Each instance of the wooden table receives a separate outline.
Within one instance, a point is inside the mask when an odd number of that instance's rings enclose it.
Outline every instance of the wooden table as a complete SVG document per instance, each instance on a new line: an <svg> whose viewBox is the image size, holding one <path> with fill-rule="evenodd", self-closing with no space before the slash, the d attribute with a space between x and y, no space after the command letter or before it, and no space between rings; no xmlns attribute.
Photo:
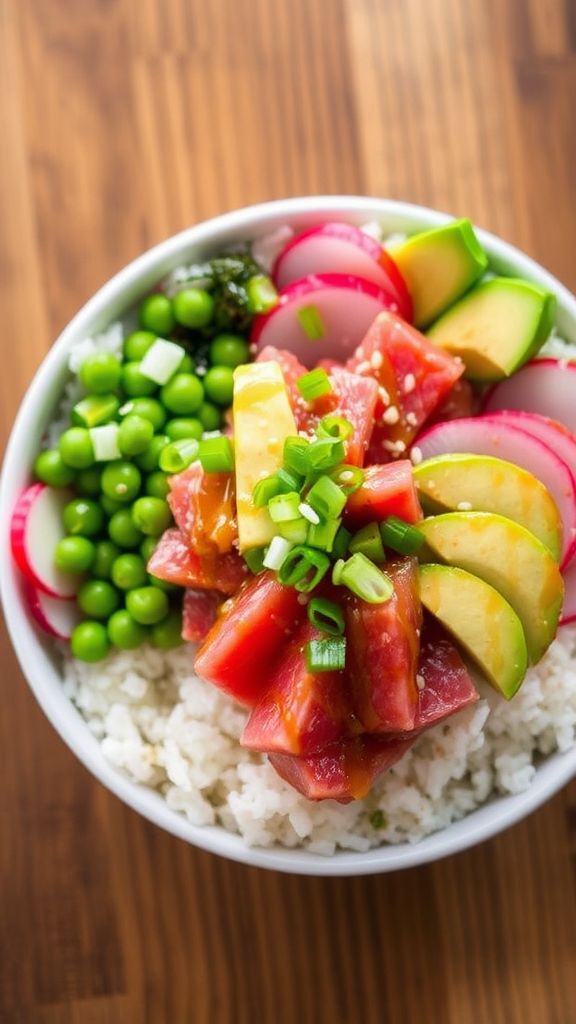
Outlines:
<svg viewBox="0 0 576 1024"><path fill-rule="evenodd" d="M80 0L0 0L0 199L1 419L5 436L27 381L61 327L101 283L144 248L200 219L245 203L294 194L343 192L398 197L466 215L521 246L575 289L576 11L574 0ZM422 1024L569 1024L576 1020L576 784L506 834L452 860L391 876L329 881L282 876L237 866L193 849L146 823L93 780L57 737L30 696L5 637L2 641L1 794L0 1020L6 1024L321 1024Z"/></svg>

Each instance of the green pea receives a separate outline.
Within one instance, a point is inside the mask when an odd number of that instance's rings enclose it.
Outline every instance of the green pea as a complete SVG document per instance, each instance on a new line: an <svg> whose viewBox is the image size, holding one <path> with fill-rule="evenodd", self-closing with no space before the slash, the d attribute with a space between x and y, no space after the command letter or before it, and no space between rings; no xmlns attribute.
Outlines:
<svg viewBox="0 0 576 1024"><path fill-rule="evenodd" d="M188 287L178 292L173 298L172 303L174 315L177 321L184 326L195 329L206 327L212 321L214 313L214 298L205 290L200 288Z"/></svg>
<svg viewBox="0 0 576 1024"><path fill-rule="evenodd" d="M234 381L232 368L225 366L214 366L208 370L204 378L204 387L206 395L209 399L219 405L228 406L232 403Z"/></svg>
<svg viewBox="0 0 576 1024"><path fill-rule="evenodd" d="M122 371L122 387L126 395L130 397L141 397L149 396L155 393L158 389L158 384L140 372L140 362L129 362L124 364Z"/></svg>
<svg viewBox="0 0 576 1024"><path fill-rule="evenodd" d="M160 394L161 399L165 407L171 412L181 416L187 416L197 411L202 404L204 397L204 388L199 378L193 374L178 373L173 376L169 382L162 387Z"/></svg>
<svg viewBox="0 0 576 1024"><path fill-rule="evenodd" d="M135 461L139 468L145 472L152 472L158 468L160 455L162 450L169 442L169 437L165 434L155 434L146 449L140 455L136 457Z"/></svg>
<svg viewBox="0 0 576 1024"><path fill-rule="evenodd" d="M141 326L147 330L165 338L174 330L175 322L171 301L163 294L156 293L146 297L140 305L138 313Z"/></svg>
<svg viewBox="0 0 576 1024"><path fill-rule="evenodd" d="M158 539L153 537L146 537L141 544L139 549L143 559L146 564L149 562L153 555L158 543Z"/></svg>
<svg viewBox="0 0 576 1024"><path fill-rule="evenodd" d="M128 456L135 456L144 452L150 443L154 435L154 429L150 420L135 414L129 414L121 421L118 431L118 446L122 454Z"/></svg>
<svg viewBox="0 0 576 1024"><path fill-rule="evenodd" d="M92 579L86 582L80 589L77 595L77 603L81 610L90 617L96 619L107 619L119 607L120 599L118 592L112 584L105 580Z"/></svg>
<svg viewBox="0 0 576 1024"><path fill-rule="evenodd" d="M70 642L72 655L76 658L88 662L97 662L104 659L109 652L109 643L106 628L102 623L93 621L83 621L73 631Z"/></svg>
<svg viewBox="0 0 576 1024"><path fill-rule="evenodd" d="M130 549L138 547L143 538L143 533L134 525L130 508L124 508L114 513L108 524L108 531L110 539L121 548L125 548Z"/></svg>
<svg viewBox="0 0 576 1024"><path fill-rule="evenodd" d="M147 581L146 565L143 559L137 554L126 553L120 555L114 562L111 569L111 578L115 585L121 590L129 590L146 585Z"/></svg>
<svg viewBox="0 0 576 1024"><path fill-rule="evenodd" d="M102 472L101 468L95 466L79 472L76 479L76 487L80 494L94 497L100 495L101 485L101 478Z"/></svg>
<svg viewBox="0 0 576 1024"><path fill-rule="evenodd" d="M216 336L212 341L210 347L210 360L214 365L234 368L249 361L249 349L248 342L243 338L233 334L224 333Z"/></svg>
<svg viewBox="0 0 576 1024"><path fill-rule="evenodd" d="M158 470L148 475L145 481L145 489L146 495L156 498L165 499L169 492L170 488L166 474Z"/></svg>
<svg viewBox="0 0 576 1024"><path fill-rule="evenodd" d="M54 564L59 570L74 573L84 573L92 567L95 559L95 546L93 542L82 536L67 536L59 539L54 552Z"/></svg>
<svg viewBox="0 0 576 1024"><path fill-rule="evenodd" d="M159 578L149 573L148 576L148 580L151 586L156 587L160 590L166 593L173 593L182 590L181 586Z"/></svg>
<svg viewBox="0 0 576 1024"><path fill-rule="evenodd" d="M165 432L169 439L173 441L192 438L198 440L202 439L203 426L199 419L193 418L175 418L169 420L165 426ZM202 409L205 403L199 408Z"/></svg>
<svg viewBox="0 0 576 1024"><path fill-rule="evenodd" d="M222 420L222 411L215 405L208 402L204 402L198 411L197 415L204 431L214 431L220 428Z"/></svg>
<svg viewBox="0 0 576 1024"><path fill-rule="evenodd" d="M86 428L72 427L65 431L59 439L59 452L64 465L74 469L85 469L91 467L95 461L94 451L89 432Z"/></svg>
<svg viewBox="0 0 576 1024"><path fill-rule="evenodd" d="M161 621L153 625L150 634L150 640L153 646L166 650L179 646L183 643L182 634L182 615L180 609L174 609L169 612L167 617Z"/></svg>
<svg viewBox="0 0 576 1024"><path fill-rule="evenodd" d="M140 531L148 536L158 537L168 528L172 519L171 512L167 502L158 497L140 497L132 507L132 517L135 524Z"/></svg>
<svg viewBox="0 0 576 1024"><path fill-rule="evenodd" d="M109 540L101 540L95 543L95 556L91 568L92 575L97 578L109 578L111 574L111 569L114 562L121 552L119 547Z"/></svg>
<svg viewBox="0 0 576 1024"><path fill-rule="evenodd" d="M111 643L120 650L132 650L140 646L146 639L148 635L147 629L143 626L135 621L125 609L121 609L113 613L109 619L107 624L108 636Z"/></svg>
<svg viewBox="0 0 576 1024"><path fill-rule="evenodd" d="M104 515L100 505L90 498L78 497L67 503L63 511L63 524L68 534L74 535L93 536L100 532L104 524Z"/></svg>
<svg viewBox="0 0 576 1024"><path fill-rule="evenodd" d="M100 499L100 503L103 510L108 517L113 516L118 511L124 507L123 503L117 500L111 498L104 494L101 494Z"/></svg>
<svg viewBox="0 0 576 1024"><path fill-rule="evenodd" d="M65 463L59 450L57 448L40 452L36 459L34 466L34 470L38 479L48 485L54 487L67 487L73 482L75 475L72 469Z"/></svg>
<svg viewBox="0 0 576 1024"><path fill-rule="evenodd" d="M129 613L136 621L143 625L152 625L159 622L167 616L169 609L168 599L163 592L152 586L146 586L129 591L126 598L126 606Z"/></svg>
<svg viewBox="0 0 576 1024"><path fill-rule="evenodd" d="M124 357L127 362L140 362L148 350L156 340L156 334L150 331L142 330L137 330L128 335L124 341L123 350Z"/></svg>
<svg viewBox="0 0 576 1024"><path fill-rule="evenodd" d="M106 465L102 474L101 486L104 494L113 500L125 503L132 501L140 491L142 477L138 468L130 462L117 460Z"/></svg>
<svg viewBox="0 0 576 1024"><path fill-rule="evenodd" d="M149 420L152 424L155 432L161 430L167 418L165 410L162 405L157 399L145 397L132 398L121 407L121 416L135 414Z"/></svg>
<svg viewBox="0 0 576 1024"><path fill-rule="evenodd" d="M113 391L120 382L121 372L121 366L118 358L111 353L99 351L89 355L80 367L79 376L82 383L88 392L92 394L102 394Z"/></svg>

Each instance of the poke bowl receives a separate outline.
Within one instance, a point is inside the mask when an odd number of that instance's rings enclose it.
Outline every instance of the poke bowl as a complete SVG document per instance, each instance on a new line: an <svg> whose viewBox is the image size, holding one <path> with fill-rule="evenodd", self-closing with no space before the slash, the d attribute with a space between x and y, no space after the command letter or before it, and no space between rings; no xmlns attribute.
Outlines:
<svg viewBox="0 0 576 1024"><path fill-rule="evenodd" d="M46 715L76 756L103 784L149 821L198 847L250 865L310 875L355 875L400 870L461 851L518 822L576 775L576 411L576 298L554 277L507 242L446 214L405 203L352 196L288 198L235 211L185 230L139 257L103 286L66 327L41 365L21 405L6 451L1 490L0 583L5 619L21 668Z"/></svg>

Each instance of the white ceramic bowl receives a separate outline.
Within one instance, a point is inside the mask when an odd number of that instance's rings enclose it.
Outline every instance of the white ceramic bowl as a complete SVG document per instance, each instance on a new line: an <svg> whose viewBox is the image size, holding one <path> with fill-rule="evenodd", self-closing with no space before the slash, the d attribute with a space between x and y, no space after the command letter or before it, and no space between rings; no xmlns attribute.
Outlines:
<svg viewBox="0 0 576 1024"><path fill-rule="evenodd" d="M80 760L108 788L147 819L196 846L250 865L288 872L315 875L356 875L391 871L425 863L462 850L488 838L523 818L561 788L576 772L576 750L552 756L539 767L531 787L521 795L496 798L467 817L415 845L390 846L363 853L341 852L329 859L300 850L247 848L240 837L217 827L196 827L171 810L157 793L126 778L103 758L100 746L62 690L60 673L49 644L38 635L26 613L9 547L9 521L15 501L26 481L44 428L54 412L66 375L67 355L72 346L124 314L160 278L176 265L208 255L238 240L254 239L287 222L298 230L322 220L343 219L358 225L377 218L387 232L413 232L441 224L450 219L447 215L413 205L364 197L332 196L287 199L242 209L200 224L166 240L128 265L94 295L65 329L41 365L23 401L6 452L0 496L0 586L6 621L24 674L48 718ZM478 235L490 256L494 268L536 281L556 292L559 301L558 324L560 334L576 343L576 299L552 276L512 246L481 230Z"/></svg>

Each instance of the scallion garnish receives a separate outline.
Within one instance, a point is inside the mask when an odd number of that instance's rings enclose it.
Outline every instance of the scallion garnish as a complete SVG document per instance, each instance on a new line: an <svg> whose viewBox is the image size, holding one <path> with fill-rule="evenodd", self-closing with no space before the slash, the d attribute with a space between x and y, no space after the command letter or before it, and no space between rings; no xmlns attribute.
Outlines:
<svg viewBox="0 0 576 1024"><path fill-rule="evenodd" d="M266 552L266 549L261 547L247 550L243 555L244 559L250 570L254 575L258 574L264 570L264 560Z"/></svg>
<svg viewBox="0 0 576 1024"><path fill-rule="evenodd" d="M232 444L229 438L225 436L220 436L203 439L200 443L199 451L198 455L204 471L210 473L231 472L234 467L234 457Z"/></svg>
<svg viewBox="0 0 576 1024"><path fill-rule="evenodd" d="M335 540L340 527L340 519L331 519L326 522L322 522L317 524L310 524L308 528L306 540L308 545L330 553L333 551Z"/></svg>
<svg viewBox="0 0 576 1024"><path fill-rule="evenodd" d="M309 441L301 437L287 437L284 443L283 457L284 459L284 467L302 476L306 475L308 471L307 450L309 446Z"/></svg>
<svg viewBox="0 0 576 1024"><path fill-rule="evenodd" d="M308 339L313 340L317 340L323 336L325 332L325 327L318 309L315 305L303 307L297 312L297 317L301 327Z"/></svg>
<svg viewBox="0 0 576 1024"><path fill-rule="evenodd" d="M340 636L308 641L306 647L306 662L308 671L316 673L327 671L339 671L345 668L346 646L346 640L344 636Z"/></svg>
<svg viewBox="0 0 576 1024"><path fill-rule="evenodd" d="M198 457L200 445L196 439L189 438L175 441L165 446L160 453L159 462L159 466L162 471L169 474L174 474L182 472L190 466Z"/></svg>
<svg viewBox="0 0 576 1024"><path fill-rule="evenodd" d="M266 507L270 500L281 492L283 488L281 482L278 478L278 474L273 474L264 478L257 483L253 489L252 498L253 504L259 508Z"/></svg>
<svg viewBox="0 0 576 1024"><path fill-rule="evenodd" d="M278 576L280 582L286 586L292 586L301 592L307 593L314 589L325 575L330 565L328 556L317 550L305 545L299 545L290 550L279 569Z"/></svg>
<svg viewBox="0 0 576 1024"><path fill-rule="evenodd" d="M307 610L308 617L310 621L315 627L324 632L334 636L338 636L344 634L345 624L344 615L340 607L334 602L322 597L314 597L309 602Z"/></svg>
<svg viewBox="0 0 576 1024"><path fill-rule="evenodd" d="M325 520L335 519L339 517L346 503L346 496L340 487L328 476L323 475L311 487L306 497L307 503Z"/></svg>
<svg viewBox="0 0 576 1024"><path fill-rule="evenodd" d="M303 485L304 479L303 477L291 469L282 468L278 470L276 475L280 483L281 489L281 493L286 493L292 491L300 491Z"/></svg>
<svg viewBox="0 0 576 1024"><path fill-rule="evenodd" d="M276 527L279 535L295 544L301 545L307 543L308 533L308 522L301 516L297 519L277 522Z"/></svg>
<svg viewBox="0 0 576 1024"><path fill-rule="evenodd" d="M271 279L265 275L254 275L246 282L245 287L247 295L247 304L248 312L254 314L266 313L277 305L278 301L278 293Z"/></svg>
<svg viewBox="0 0 576 1024"><path fill-rule="evenodd" d="M378 524L376 522L372 522L361 528L350 540L349 549L351 554L361 553L373 562L377 564L385 562L386 557Z"/></svg>
<svg viewBox="0 0 576 1024"><path fill-rule="evenodd" d="M401 554L406 555L413 554L420 549L425 540L424 536L420 530L396 516L389 516L380 525L381 537L384 545Z"/></svg>
<svg viewBox="0 0 576 1024"><path fill-rule="evenodd" d="M354 432L354 426L350 421L343 417L335 415L330 415L322 418L317 426L316 431L318 437L330 437L342 440L348 439Z"/></svg>
<svg viewBox="0 0 576 1024"><path fill-rule="evenodd" d="M394 587L391 579L363 554L357 552L344 562L340 561L335 564L332 578L333 584L345 586L353 593L368 603L375 604L383 603L389 600L394 592Z"/></svg>
<svg viewBox="0 0 576 1024"><path fill-rule="evenodd" d="M268 568L275 571L278 571L287 557L293 546L291 542L280 536L274 536L266 552L263 562L264 567Z"/></svg>
<svg viewBox="0 0 576 1024"><path fill-rule="evenodd" d="M272 520L276 523L297 520L300 516L299 508L300 502L300 495L296 492L290 492L272 497L268 503L268 511Z"/></svg>
<svg viewBox="0 0 576 1024"><path fill-rule="evenodd" d="M361 487L364 481L365 477L364 471L358 466L343 463L329 473L331 478L344 492L348 496L353 493Z"/></svg>
<svg viewBox="0 0 576 1024"><path fill-rule="evenodd" d="M331 393L332 391L332 385L325 369L319 367L298 378L296 382L298 388L303 398L307 401L311 402L318 398Z"/></svg>
<svg viewBox="0 0 576 1024"><path fill-rule="evenodd" d="M120 402L114 394L104 394L102 395L89 395L80 400L73 408L71 417L73 424L89 428L99 426L113 420L119 409Z"/></svg>
<svg viewBox="0 0 576 1024"><path fill-rule="evenodd" d="M332 438L327 437L320 438L310 443L307 452L308 474L328 471L334 468L344 461L345 455L344 443L340 440Z"/></svg>
<svg viewBox="0 0 576 1024"><path fill-rule="evenodd" d="M340 526L335 536L332 548L332 555L337 559L344 559L348 551L349 544L351 537L351 533L344 526Z"/></svg>

